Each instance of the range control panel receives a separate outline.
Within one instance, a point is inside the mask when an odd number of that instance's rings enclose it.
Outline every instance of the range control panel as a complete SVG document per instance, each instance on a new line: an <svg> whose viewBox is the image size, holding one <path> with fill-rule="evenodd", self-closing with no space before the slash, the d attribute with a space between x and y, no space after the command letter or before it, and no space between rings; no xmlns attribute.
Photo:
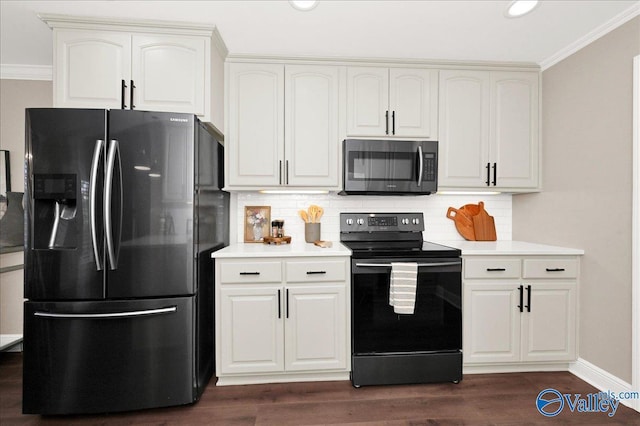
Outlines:
<svg viewBox="0 0 640 426"><path fill-rule="evenodd" d="M422 213L340 213L340 233L363 232L386 232L390 231L397 232L419 232L424 231L424 221Z"/></svg>

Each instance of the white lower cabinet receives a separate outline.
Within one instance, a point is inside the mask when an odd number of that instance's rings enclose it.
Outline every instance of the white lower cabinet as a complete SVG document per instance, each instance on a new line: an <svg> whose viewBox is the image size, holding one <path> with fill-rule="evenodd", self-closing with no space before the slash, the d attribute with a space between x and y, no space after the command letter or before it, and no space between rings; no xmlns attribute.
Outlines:
<svg viewBox="0 0 640 426"><path fill-rule="evenodd" d="M522 330L522 361L542 361L575 360L576 308L576 282L534 282L531 286L531 299L526 313L523 317Z"/></svg>
<svg viewBox="0 0 640 426"><path fill-rule="evenodd" d="M463 357L465 363L488 362L515 362L520 360L521 320L521 315L516 306L518 302L518 282L496 283L477 283L465 282L464 286L463 327Z"/></svg>
<svg viewBox="0 0 640 426"><path fill-rule="evenodd" d="M523 365L561 363L576 360L576 311L579 262L577 257L530 257L497 256L465 258L463 277L463 353L465 366L498 365Z"/></svg>
<svg viewBox="0 0 640 426"><path fill-rule="evenodd" d="M284 330L282 326L280 287L264 286L257 288L222 288L220 295L221 321L223 326L219 327L222 347L220 349L221 360L218 374L232 373L273 372L284 371Z"/></svg>
<svg viewBox="0 0 640 426"><path fill-rule="evenodd" d="M346 325L346 301L344 285L303 285L285 288L285 371L324 370L345 369L347 365L347 354L345 350Z"/></svg>
<svg viewBox="0 0 640 426"><path fill-rule="evenodd" d="M294 258L281 261L270 259L216 259L216 373L219 378L218 384L253 383L276 381L290 381L293 374L298 379L322 379L324 373L344 373L348 378L350 326L348 319L349 257L331 258ZM335 375L326 379L336 379Z"/></svg>

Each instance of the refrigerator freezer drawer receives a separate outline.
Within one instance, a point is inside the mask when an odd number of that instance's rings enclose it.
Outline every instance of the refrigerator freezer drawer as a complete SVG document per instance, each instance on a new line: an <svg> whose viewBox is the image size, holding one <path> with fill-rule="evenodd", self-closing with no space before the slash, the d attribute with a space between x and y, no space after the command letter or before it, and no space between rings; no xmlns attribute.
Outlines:
<svg viewBox="0 0 640 426"><path fill-rule="evenodd" d="M36 414L72 414L113 412L192 403L196 398L194 383L195 366L193 325L195 297L182 297L150 300L82 302L25 302L25 311L23 412Z"/></svg>

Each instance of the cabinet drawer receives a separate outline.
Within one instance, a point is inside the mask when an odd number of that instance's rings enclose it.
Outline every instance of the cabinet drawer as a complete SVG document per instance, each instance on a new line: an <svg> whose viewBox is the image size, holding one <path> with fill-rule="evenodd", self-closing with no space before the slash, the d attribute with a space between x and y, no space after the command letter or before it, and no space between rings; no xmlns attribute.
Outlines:
<svg viewBox="0 0 640 426"><path fill-rule="evenodd" d="M578 269L578 263L577 259L525 259L523 269L523 278L543 278L547 279L552 278L573 278L577 277Z"/></svg>
<svg viewBox="0 0 640 426"><path fill-rule="evenodd" d="M499 259L465 259L464 274L465 278L519 278L521 271L521 264L520 259L509 259L511 258Z"/></svg>
<svg viewBox="0 0 640 426"><path fill-rule="evenodd" d="M263 262L251 262L229 263L223 262L219 263L220 271L221 284L232 283L253 283L282 282L282 277L281 262L277 261L267 261Z"/></svg>
<svg viewBox="0 0 640 426"><path fill-rule="evenodd" d="M308 282L331 281L346 281L346 260L333 260L329 261L286 261L286 278L287 282Z"/></svg>

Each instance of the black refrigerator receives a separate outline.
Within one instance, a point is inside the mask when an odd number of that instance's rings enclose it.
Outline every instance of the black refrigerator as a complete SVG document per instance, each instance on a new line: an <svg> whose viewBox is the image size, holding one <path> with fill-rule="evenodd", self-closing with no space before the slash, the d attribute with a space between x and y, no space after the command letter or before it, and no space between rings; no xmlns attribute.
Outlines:
<svg viewBox="0 0 640 426"><path fill-rule="evenodd" d="M23 412L35 414L67 414L102 413L187 404L197 401L214 370L214 289L212 252L229 244L229 194L223 191L223 149L220 135L190 114L139 111L83 109L26 109L25 286L24 327Z"/></svg>

